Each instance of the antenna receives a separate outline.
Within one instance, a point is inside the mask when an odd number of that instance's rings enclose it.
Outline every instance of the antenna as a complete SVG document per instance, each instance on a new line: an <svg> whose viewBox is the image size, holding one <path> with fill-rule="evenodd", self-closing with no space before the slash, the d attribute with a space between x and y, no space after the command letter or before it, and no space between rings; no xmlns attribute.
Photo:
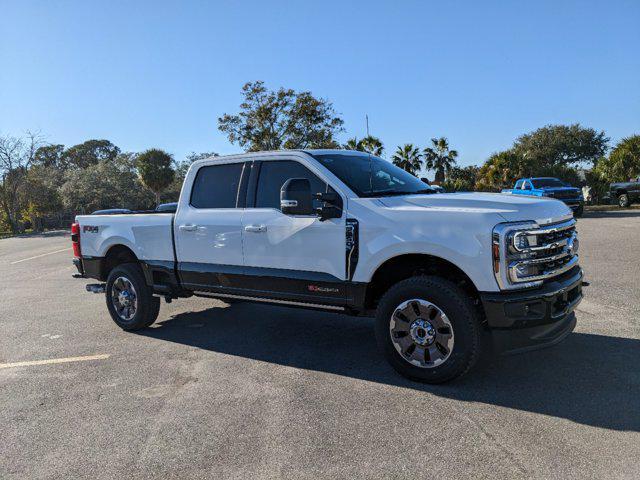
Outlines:
<svg viewBox="0 0 640 480"><path fill-rule="evenodd" d="M366 129L367 137L369 137L369 127L368 114L365 114L366 125Z"/></svg>

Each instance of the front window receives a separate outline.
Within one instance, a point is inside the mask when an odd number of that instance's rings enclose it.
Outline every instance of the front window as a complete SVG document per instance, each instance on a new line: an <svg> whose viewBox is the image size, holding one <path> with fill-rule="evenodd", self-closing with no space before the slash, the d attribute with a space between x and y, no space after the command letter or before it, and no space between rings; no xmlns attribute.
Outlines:
<svg viewBox="0 0 640 480"><path fill-rule="evenodd" d="M565 187L568 185L558 179L554 178L541 178L539 179L532 180L535 188L549 188Z"/></svg>
<svg viewBox="0 0 640 480"><path fill-rule="evenodd" d="M329 154L317 154L311 155L343 182L360 197L375 197L424 193L435 193L435 190L411 174L380 158L366 154L357 155L349 154L333 153Z"/></svg>

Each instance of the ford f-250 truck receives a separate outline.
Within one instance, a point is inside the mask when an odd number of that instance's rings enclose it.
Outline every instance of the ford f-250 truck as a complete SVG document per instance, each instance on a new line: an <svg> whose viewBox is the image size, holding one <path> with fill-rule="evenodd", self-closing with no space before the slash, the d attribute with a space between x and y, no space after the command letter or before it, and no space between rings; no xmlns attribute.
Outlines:
<svg viewBox="0 0 640 480"><path fill-rule="evenodd" d="M524 178L517 180L513 189L503 190L502 193L511 193L517 195L524 195L555 198L562 201L568 205L574 213L574 216L578 217L582 215L584 210L584 199L580 189L569 185L556 178L548 177L541 177L537 178Z"/></svg>
<svg viewBox="0 0 640 480"><path fill-rule="evenodd" d="M78 276L107 282L87 285L87 290L106 294L107 309L117 325L126 330L144 329L156 320L162 296L168 301L193 295L319 309L351 315L375 316L375 334L380 348L396 371L410 378L432 383L447 381L470 370L483 349L495 345L502 351L520 351L556 343L572 331L576 323L574 309L582 297L583 273L579 265L577 231L570 209L559 200L487 193L436 194L425 183L382 159L360 152L328 150L253 153L195 161L185 177L176 212L78 216L71 230Z"/></svg>

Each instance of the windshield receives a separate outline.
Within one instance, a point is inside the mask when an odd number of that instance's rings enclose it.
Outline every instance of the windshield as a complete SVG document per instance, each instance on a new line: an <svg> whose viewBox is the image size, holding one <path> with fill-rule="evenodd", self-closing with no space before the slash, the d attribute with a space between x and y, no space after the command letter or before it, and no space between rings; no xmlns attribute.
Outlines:
<svg viewBox="0 0 640 480"><path fill-rule="evenodd" d="M389 162L377 157L364 154L358 155L334 153L330 154L316 154L312 156L335 175L360 197L366 197L400 195L420 193L435 193L436 191L419 179Z"/></svg>
<svg viewBox="0 0 640 480"><path fill-rule="evenodd" d="M532 181L535 188L558 187L564 187L569 186L558 179L554 178L541 178L539 179L533 179Z"/></svg>

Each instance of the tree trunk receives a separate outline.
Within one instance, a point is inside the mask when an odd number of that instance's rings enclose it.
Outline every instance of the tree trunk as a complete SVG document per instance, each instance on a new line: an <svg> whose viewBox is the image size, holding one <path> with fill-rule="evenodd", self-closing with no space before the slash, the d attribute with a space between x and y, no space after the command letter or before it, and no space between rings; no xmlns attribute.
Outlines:
<svg viewBox="0 0 640 480"><path fill-rule="evenodd" d="M155 193L156 203L156 207L160 205L160 200L161 202L160 196L160 192L153 192Z"/></svg>

